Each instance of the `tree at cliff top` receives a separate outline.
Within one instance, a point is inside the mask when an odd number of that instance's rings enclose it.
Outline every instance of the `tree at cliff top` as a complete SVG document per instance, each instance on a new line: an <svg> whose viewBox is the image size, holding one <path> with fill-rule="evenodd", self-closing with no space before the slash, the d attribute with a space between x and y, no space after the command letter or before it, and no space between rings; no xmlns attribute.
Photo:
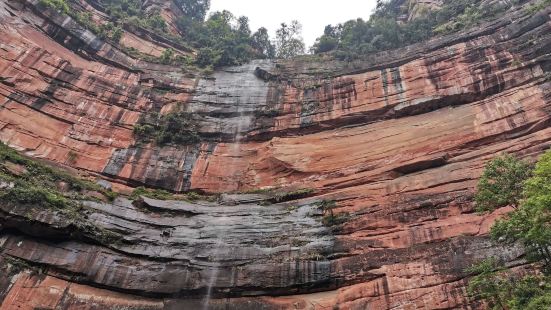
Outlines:
<svg viewBox="0 0 551 310"><path fill-rule="evenodd" d="M270 39L267 28L261 27L252 36L252 40L251 44L254 49L258 51L267 58L274 58L276 53L275 48Z"/></svg>
<svg viewBox="0 0 551 310"><path fill-rule="evenodd" d="M216 67L242 64L254 58L269 58L273 57L273 47L270 42L267 32L265 28L260 28L256 33L252 34L249 25L249 19L244 16L237 18L229 11L213 12L206 21L185 16L181 17L177 20L177 24L186 39L192 42L198 50L196 62L199 66L204 67L211 66Z"/></svg>
<svg viewBox="0 0 551 310"><path fill-rule="evenodd" d="M326 26L324 34L317 39L312 49L312 53L321 53L333 51L336 58L344 60L350 60L358 58L365 54L401 47L426 40L435 35L450 33L474 26L481 21L491 18L503 12L513 6L515 1L507 2L498 1L488 5L479 0L465 0L445 1L442 7L437 10L425 10L422 15L406 23L402 22L408 11L407 3L403 0L390 0L388 1L378 1L375 11L367 21L360 18L334 26L330 25Z"/></svg>
<svg viewBox="0 0 551 310"><path fill-rule="evenodd" d="M203 21L205 18L208 11L210 7L210 0L176 0L175 2L179 5L182 10L187 17L193 20Z"/></svg>
<svg viewBox="0 0 551 310"><path fill-rule="evenodd" d="M282 23L280 28L276 32L276 38L275 42L276 56L279 58L290 58L299 55L304 54L305 45L301 36L302 29L302 25L297 21L293 20L290 25L285 24L287 23Z"/></svg>

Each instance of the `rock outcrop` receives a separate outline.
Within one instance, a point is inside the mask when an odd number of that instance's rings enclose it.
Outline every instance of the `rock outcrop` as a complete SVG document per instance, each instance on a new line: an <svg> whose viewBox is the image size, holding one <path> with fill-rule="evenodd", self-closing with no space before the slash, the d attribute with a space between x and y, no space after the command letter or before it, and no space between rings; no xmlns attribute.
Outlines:
<svg viewBox="0 0 551 310"><path fill-rule="evenodd" d="M107 239L70 225L61 213L36 208L0 206L0 309L203 309L475 309L484 306L466 297L467 266L491 254L505 259L511 268L524 268L523 251L496 247L487 236L490 225L510 209L504 207L490 214L475 214L472 202L474 188L485 162L502 151L533 159L551 146L551 7L534 13L526 9L530 2L474 29L346 63L335 60L328 55L301 57L285 61L254 61L244 66L220 69L207 77L186 73L180 68L153 63L131 56L125 46L157 58L168 47L184 55L193 51L150 34L126 31L119 46L102 40L67 16L45 8L37 0L1 1L0 7L0 140L29 156L80 170L81 174L108 180L115 188L143 186L178 192L194 191L211 194L232 193L212 202L163 201L143 198L133 202L121 197L111 203L86 202L82 209L87 225L107 234ZM147 112L165 114L178 110L190 115L201 141L193 145L161 145L137 140L132 129ZM327 227L328 211L320 207L335 202L330 220L338 219L338 225ZM103 16L95 1L79 1L83 7ZM159 5L169 20L171 2L151 1L151 5ZM311 189L296 196L291 193L305 188ZM287 195L272 197L270 189ZM261 190L269 194L241 194Z"/></svg>

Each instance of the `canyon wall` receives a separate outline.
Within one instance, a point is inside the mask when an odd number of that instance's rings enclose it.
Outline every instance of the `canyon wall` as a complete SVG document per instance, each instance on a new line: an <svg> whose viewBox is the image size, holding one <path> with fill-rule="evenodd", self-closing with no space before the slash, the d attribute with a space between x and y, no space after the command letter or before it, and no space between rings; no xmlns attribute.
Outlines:
<svg viewBox="0 0 551 310"><path fill-rule="evenodd" d="M67 219L53 211L0 206L0 309L201 309L477 309L484 306L466 297L467 266L492 254L505 260L510 268L525 268L522 250L506 249L493 245L487 235L492 223L510 209L502 208L490 214L476 214L471 197L485 162L503 151L532 160L551 147L551 7L535 13L526 9L530 2L476 28L400 49L366 56L363 60L340 62L327 55L304 56L289 60L257 60L243 66L219 69L209 76L188 73L177 67L152 63L128 54L125 45L157 58L167 47L185 55L194 51L141 30L126 31L119 46L102 40L72 20L32 0L0 1L0 140L28 156L77 170L81 175L105 179L121 190L141 186L179 192L194 191L210 194L230 193L214 202L163 201L143 198L137 203L121 197L112 202L86 202L84 208L87 223L117 236L117 242L94 237L67 224ZM201 141L191 145L160 145L137 140L132 129L146 113L168 114L175 110L190 114ZM336 227L324 226L320 204L334 200L336 214L345 221ZM269 189L291 192L306 188L308 193L280 201L264 193ZM80 1L82 7L105 19L94 1ZM172 2L158 4L170 21Z"/></svg>

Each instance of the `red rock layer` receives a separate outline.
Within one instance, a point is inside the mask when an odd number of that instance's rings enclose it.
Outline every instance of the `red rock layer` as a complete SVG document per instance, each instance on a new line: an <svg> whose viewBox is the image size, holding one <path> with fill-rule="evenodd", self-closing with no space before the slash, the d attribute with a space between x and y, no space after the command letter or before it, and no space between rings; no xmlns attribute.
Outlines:
<svg viewBox="0 0 551 310"><path fill-rule="evenodd" d="M210 300L211 309L419 309L466 309L483 307L465 296L466 266L491 254L506 258L511 266L522 265L521 251L496 248L487 238L489 226L509 209L504 208L487 215L474 214L471 198L483 165L498 153L507 152L533 159L551 146L550 110L551 8L531 16L523 7L477 29L346 64L323 58L298 59L279 63L260 62L216 72L213 79L186 78L178 68L149 64L129 57L118 49L76 28L61 32L64 18L1 2L0 73L0 140L29 154L107 177L114 181L183 191L193 189L216 193L272 187L313 188L316 192L308 198L288 204L301 206L322 200L336 200L337 211L350 217L335 235L330 253L323 253L330 281L317 283L320 272L308 268L317 265L312 257L297 257L296 277L284 273L286 263L262 261L263 274L256 278L249 265L235 271L237 281L216 288L218 293L227 290L229 298ZM136 309L204 308L204 300L189 299L192 289L173 280L141 291L135 288L150 271L128 272L137 254L162 276L167 268L164 255L182 241L159 242L154 250L89 244L81 240L66 244L69 250L48 258L50 244L32 239L33 245L19 250L19 237L5 235L0 244L3 262L12 257L49 268L45 275L9 270L12 274L0 277L1 309L32 308L39 303L46 308L87 309L117 307ZM136 144L131 130L144 111L169 110L179 106L196 116L203 142L197 145L160 147ZM127 232L127 238L136 240L141 229L116 224L117 214L91 219L107 230ZM98 249L109 259L94 261L95 274L82 259L70 264L77 254ZM171 216L156 210L147 216L167 221ZM139 225L152 225L152 218L134 218ZM268 281L264 288L252 287L250 280ZM205 281L201 277L193 288L205 289ZM34 220L50 227L55 225L38 216ZM273 297L240 297L259 293ZM113 277L105 277L106 270L112 270ZM146 241L158 238L153 232ZM313 284L303 288L295 283ZM183 296L167 296L177 291Z"/></svg>

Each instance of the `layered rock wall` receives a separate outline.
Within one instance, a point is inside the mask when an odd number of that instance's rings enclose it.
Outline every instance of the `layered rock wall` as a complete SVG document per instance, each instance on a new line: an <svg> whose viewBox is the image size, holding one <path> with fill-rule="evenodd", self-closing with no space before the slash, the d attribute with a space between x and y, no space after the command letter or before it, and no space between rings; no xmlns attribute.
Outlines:
<svg viewBox="0 0 551 310"><path fill-rule="evenodd" d="M1 309L41 307L51 309L124 307L132 309L172 309L209 307L213 309L475 309L483 306L466 297L466 266L493 254L506 260L511 268L525 268L521 250L498 248L486 237L491 224L510 209L504 208L483 216L473 211L472 195L484 163L503 151L533 160L551 145L550 111L551 91L551 8L534 13L521 6L478 28L397 50L367 56L364 60L342 63L326 55L304 57L286 61L255 61L239 67L221 69L207 77L186 74L179 68L146 62L126 54L124 44L141 46L154 56L169 45L152 37L126 32L120 46L103 41L68 18L50 10L41 10L39 1L4 1L0 3L0 140L28 155L128 186L142 185L179 192L194 190L209 193L243 192L267 188L311 188L307 195L265 206L266 199L238 195L232 206L219 202L142 201L136 204L122 198L112 203L86 202L87 224L118 236L118 242L106 242L68 225L63 217L47 210L2 207L0 214L0 291ZM159 145L136 140L132 128L145 113L187 112L197 126L201 142L193 145ZM320 205L335 200L335 214L347 219L338 229L324 226Z"/></svg>

